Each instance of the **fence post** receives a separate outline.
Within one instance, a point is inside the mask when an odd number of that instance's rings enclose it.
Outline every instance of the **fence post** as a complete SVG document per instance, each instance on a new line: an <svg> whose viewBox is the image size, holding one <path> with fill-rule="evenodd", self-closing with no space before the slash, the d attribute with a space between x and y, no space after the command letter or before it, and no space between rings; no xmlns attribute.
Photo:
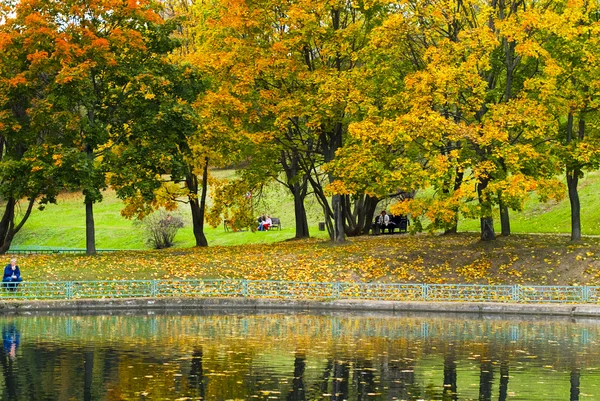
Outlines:
<svg viewBox="0 0 600 401"><path fill-rule="evenodd" d="M67 300L72 298L72 289L73 285L72 281L69 281L65 282L65 290Z"/></svg>
<svg viewBox="0 0 600 401"><path fill-rule="evenodd" d="M423 284L422 287L422 297L424 301L428 300L429 292L429 285L427 284Z"/></svg>
<svg viewBox="0 0 600 401"><path fill-rule="evenodd" d="M242 296L244 297L248 297L249 293L248 292L248 280L242 280Z"/></svg>
<svg viewBox="0 0 600 401"><path fill-rule="evenodd" d="M158 295L158 280L153 280L151 281L150 296L153 297L157 297Z"/></svg>
<svg viewBox="0 0 600 401"><path fill-rule="evenodd" d="M332 299L339 299L341 290L341 284L338 282L334 282L332 288Z"/></svg>
<svg viewBox="0 0 600 401"><path fill-rule="evenodd" d="M589 302L589 297L588 286L586 285L585 284L582 288L582 301L586 303Z"/></svg>
<svg viewBox="0 0 600 401"><path fill-rule="evenodd" d="M515 302L519 302L520 300L520 285L516 284L518 285L513 285L512 294L512 300Z"/></svg>

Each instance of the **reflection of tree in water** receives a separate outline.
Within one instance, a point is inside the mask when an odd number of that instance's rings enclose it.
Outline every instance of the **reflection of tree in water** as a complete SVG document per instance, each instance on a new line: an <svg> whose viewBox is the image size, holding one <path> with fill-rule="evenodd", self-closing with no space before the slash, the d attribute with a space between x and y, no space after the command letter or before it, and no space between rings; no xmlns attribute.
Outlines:
<svg viewBox="0 0 600 401"><path fill-rule="evenodd" d="M457 387L457 378L456 355L453 343L448 344L448 348L445 352L444 359L444 372L443 393L442 397L443 401L454 401L458 400Z"/></svg>
<svg viewBox="0 0 600 401"><path fill-rule="evenodd" d="M414 360L410 359L404 358L403 359L395 360L388 364L387 374L389 378L389 394L390 398L404 400L413 399L414 396L421 392L415 384Z"/></svg>
<svg viewBox="0 0 600 401"><path fill-rule="evenodd" d="M203 369L203 352L201 347L194 350L192 356L191 367L189 377L189 385L191 389L195 391L197 395L203 399L205 398L204 376Z"/></svg>
<svg viewBox="0 0 600 401"><path fill-rule="evenodd" d="M356 382L357 388L357 400L361 401L369 399L369 394L374 394L378 393L378 388L375 382L377 369L373 368L373 364L372 360L367 360L363 361L359 360L356 365L356 368L354 376Z"/></svg>
<svg viewBox="0 0 600 401"><path fill-rule="evenodd" d="M504 349L501 356L500 369L500 381L499 394L498 401L506 401L508 394L509 372L509 361L507 353Z"/></svg>
<svg viewBox="0 0 600 401"><path fill-rule="evenodd" d="M306 364L306 358L304 354L300 352L296 352L294 362L294 370L292 383L292 387L289 393L286 398L287 401L302 401L306 400L306 394L304 380L304 375Z"/></svg>
<svg viewBox="0 0 600 401"><path fill-rule="evenodd" d="M349 381L350 373L350 368L348 362L344 361L338 361L334 361L332 382L331 399L333 401L340 401L348 399Z"/></svg>
<svg viewBox="0 0 600 401"><path fill-rule="evenodd" d="M490 357L485 355L481 357L480 366L480 374L479 397L479 401L491 401L492 394L493 372L493 363Z"/></svg>

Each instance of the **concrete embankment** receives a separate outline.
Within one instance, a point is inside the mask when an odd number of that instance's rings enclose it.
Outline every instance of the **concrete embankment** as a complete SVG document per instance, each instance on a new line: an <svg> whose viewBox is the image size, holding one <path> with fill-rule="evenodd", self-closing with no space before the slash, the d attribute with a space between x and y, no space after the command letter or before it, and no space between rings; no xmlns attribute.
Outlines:
<svg viewBox="0 0 600 401"><path fill-rule="evenodd" d="M328 301L249 298L133 298L131 299L87 299L40 301L21 301L13 300L0 302L0 313L26 313L30 311L92 311L138 309L183 310L225 310L233 312L240 310L275 310L279 309L300 310L363 311L414 312L461 313L515 315L544 315L586 317L600 317L600 305L586 304L534 304L459 302L414 302L358 300L336 300Z"/></svg>

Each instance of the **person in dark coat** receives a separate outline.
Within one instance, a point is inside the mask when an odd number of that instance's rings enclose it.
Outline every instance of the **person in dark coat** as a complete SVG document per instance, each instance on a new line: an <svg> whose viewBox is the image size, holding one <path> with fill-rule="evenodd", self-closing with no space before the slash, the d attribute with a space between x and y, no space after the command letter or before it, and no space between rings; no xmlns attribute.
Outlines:
<svg viewBox="0 0 600 401"><path fill-rule="evenodd" d="M12 258L9 264L5 266L3 278L2 282L4 287L10 290L15 291L22 280L19 267L18 267L16 258Z"/></svg>

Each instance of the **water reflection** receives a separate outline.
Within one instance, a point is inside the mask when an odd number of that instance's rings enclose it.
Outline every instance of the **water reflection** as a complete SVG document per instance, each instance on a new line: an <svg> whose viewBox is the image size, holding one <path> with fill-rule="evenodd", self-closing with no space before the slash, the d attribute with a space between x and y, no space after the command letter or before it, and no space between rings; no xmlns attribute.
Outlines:
<svg viewBox="0 0 600 401"><path fill-rule="evenodd" d="M48 316L0 317L3 333L1 396L2 400L218 400L241 399L282 400L429 400L452 401L563 400L600 399L600 323L596 321L478 319L464 316L304 314L256 314Z"/></svg>

